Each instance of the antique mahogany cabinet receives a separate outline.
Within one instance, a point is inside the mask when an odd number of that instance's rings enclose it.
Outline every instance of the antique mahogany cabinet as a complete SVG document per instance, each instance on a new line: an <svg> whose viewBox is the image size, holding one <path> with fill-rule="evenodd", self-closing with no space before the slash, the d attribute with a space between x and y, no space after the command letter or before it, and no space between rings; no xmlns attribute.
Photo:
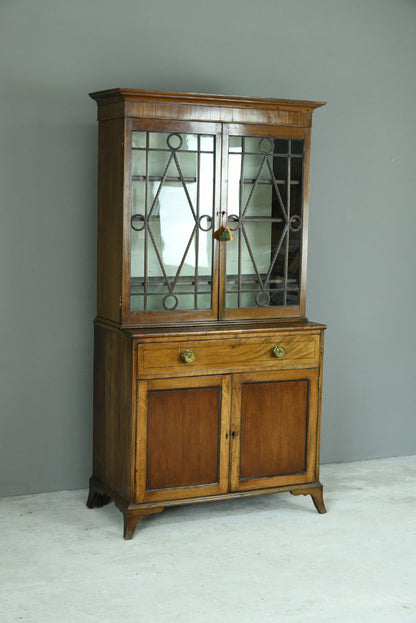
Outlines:
<svg viewBox="0 0 416 623"><path fill-rule="evenodd" d="M305 311L310 137L312 113L323 102L299 101L116 89L90 94L98 106L99 136L98 247L97 316L95 322L93 472L87 506L98 508L112 499L124 515L124 538L131 539L140 516L160 512L168 506L278 492L311 495L318 512L325 512L319 473L320 413L324 325L307 321Z"/></svg>

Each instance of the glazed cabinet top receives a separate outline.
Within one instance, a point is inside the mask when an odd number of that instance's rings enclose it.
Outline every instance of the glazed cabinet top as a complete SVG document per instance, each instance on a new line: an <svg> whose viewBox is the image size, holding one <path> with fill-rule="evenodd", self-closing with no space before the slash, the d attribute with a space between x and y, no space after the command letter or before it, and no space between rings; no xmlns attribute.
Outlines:
<svg viewBox="0 0 416 623"><path fill-rule="evenodd" d="M90 95L98 104L99 133L98 318L125 327L201 322L304 318L305 311L310 135L312 111L324 103L314 102L114 89Z"/></svg>

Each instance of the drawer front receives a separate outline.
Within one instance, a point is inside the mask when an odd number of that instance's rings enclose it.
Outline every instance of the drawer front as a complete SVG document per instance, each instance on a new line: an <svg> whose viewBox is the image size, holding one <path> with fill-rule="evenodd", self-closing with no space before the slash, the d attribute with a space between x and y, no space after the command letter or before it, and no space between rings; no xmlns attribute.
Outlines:
<svg viewBox="0 0 416 623"><path fill-rule="evenodd" d="M301 367L312 367L319 364L319 335L305 336L293 336L258 338L243 338L218 340L171 342L140 345L138 351L138 374L167 374L179 372L185 373L194 371L219 370L237 370L260 367L285 368L299 365Z"/></svg>

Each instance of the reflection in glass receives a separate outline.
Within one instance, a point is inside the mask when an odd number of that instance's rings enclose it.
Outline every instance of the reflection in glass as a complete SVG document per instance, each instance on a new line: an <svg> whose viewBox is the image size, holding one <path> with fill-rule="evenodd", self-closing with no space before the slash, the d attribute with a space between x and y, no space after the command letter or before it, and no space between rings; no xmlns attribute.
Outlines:
<svg viewBox="0 0 416 623"><path fill-rule="evenodd" d="M215 137L207 135L155 132L132 132L132 159L131 242L131 289L130 306L132 311L159 311L203 309L211 309L212 303L212 231L214 196L214 159Z"/></svg>

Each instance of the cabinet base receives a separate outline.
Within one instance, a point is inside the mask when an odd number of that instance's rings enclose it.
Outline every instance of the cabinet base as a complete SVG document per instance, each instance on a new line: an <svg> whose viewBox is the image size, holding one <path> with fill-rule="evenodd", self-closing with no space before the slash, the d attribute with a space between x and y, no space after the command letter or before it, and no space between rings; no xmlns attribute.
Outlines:
<svg viewBox="0 0 416 623"><path fill-rule="evenodd" d="M322 485L320 486L315 486L310 488L308 487L291 491L292 495L311 495L314 505L319 514L323 514L327 512L326 509L323 498L323 489Z"/></svg>
<svg viewBox="0 0 416 623"><path fill-rule="evenodd" d="M86 504L88 508L92 509L95 508L101 508L107 504L111 501L111 497L103 493L96 489L90 488L88 499Z"/></svg>
<svg viewBox="0 0 416 623"><path fill-rule="evenodd" d="M98 480L91 476L89 483L89 493L86 505L89 509L100 508L106 505L110 502L114 495L108 495L105 493L106 487L100 484Z"/></svg>
<svg viewBox="0 0 416 623"><path fill-rule="evenodd" d="M122 510L124 518L123 535L125 540L131 540L134 534L137 524L139 520L142 516L147 515L154 513L158 513L163 511L165 507L153 507L155 508L138 510L134 509L130 509Z"/></svg>
<svg viewBox="0 0 416 623"><path fill-rule="evenodd" d="M206 502L240 498L282 492L289 492L293 495L310 495L317 511L322 514L327 512L325 506L323 498L323 487L320 482L308 483L305 485L285 486L274 488L240 492L232 492L224 494L203 497L174 500L164 500L163 505L155 502L139 504L126 504L119 495L112 491L94 477L90 478L90 488L87 503L88 508L99 508L109 503L112 499L117 507L122 512L124 519L124 524L123 535L125 540L131 540L135 532L138 521L142 516L162 512L166 507Z"/></svg>

